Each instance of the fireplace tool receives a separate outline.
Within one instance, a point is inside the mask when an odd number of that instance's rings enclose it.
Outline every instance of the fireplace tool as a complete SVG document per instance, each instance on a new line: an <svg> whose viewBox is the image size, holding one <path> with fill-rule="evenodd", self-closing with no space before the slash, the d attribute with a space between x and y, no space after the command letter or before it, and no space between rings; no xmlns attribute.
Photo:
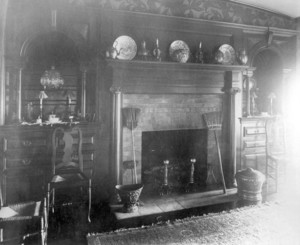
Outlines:
<svg viewBox="0 0 300 245"><path fill-rule="evenodd" d="M212 130L214 132L214 136L217 149L219 166L221 176L221 180L223 187L223 191L225 195L226 193L226 188L222 163L221 153L217 131L221 131L222 129L222 113L218 111L214 111L216 112L212 112L204 113L203 116L204 120L208 129L208 130ZM210 178L216 179L215 178L213 171L213 167L214 166L210 165L208 167L207 180Z"/></svg>
<svg viewBox="0 0 300 245"><path fill-rule="evenodd" d="M163 161L164 167L164 176L163 183L160 188L159 192L160 196L167 195L171 192L171 188L168 183L168 170L169 160L165 160Z"/></svg>
<svg viewBox="0 0 300 245"><path fill-rule="evenodd" d="M137 164L135 150L134 131L135 128L137 127L138 119L140 113L140 109L138 108L123 108L122 111L123 116L123 120L124 126L126 126L131 132L132 150L133 160L124 161L123 164L123 166L125 170L130 169L132 173L132 185L133 183L137 184Z"/></svg>
<svg viewBox="0 0 300 245"><path fill-rule="evenodd" d="M190 158L190 172L189 181L185 188L186 193L187 192L191 192L195 190L194 175L195 167L196 159L192 158L191 160Z"/></svg>

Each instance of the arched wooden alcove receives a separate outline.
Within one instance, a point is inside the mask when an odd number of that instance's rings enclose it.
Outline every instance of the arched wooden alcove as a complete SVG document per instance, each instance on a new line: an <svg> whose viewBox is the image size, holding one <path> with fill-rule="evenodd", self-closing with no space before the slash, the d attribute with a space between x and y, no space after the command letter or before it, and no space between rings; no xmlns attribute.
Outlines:
<svg viewBox="0 0 300 245"><path fill-rule="evenodd" d="M22 119L29 121L35 120L40 113L40 103L39 94L44 88L40 83L40 79L44 72L53 66L56 70L60 72L61 76L64 80L64 85L59 89L46 89L46 93L48 98L43 101L43 118L45 121L50 113L56 114L60 118L65 120L70 113L76 114L80 109L81 99L81 83L80 60L80 55L77 47L73 40L61 32L48 32L38 35L22 48L21 55L25 61L23 69L22 90Z"/></svg>
<svg viewBox="0 0 300 245"><path fill-rule="evenodd" d="M278 114L282 112L283 83L283 73L284 61L282 51L278 45L272 41L272 35L269 34L266 39L254 45L250 51L249 60L250 65L256 68L253 74L255 85L254 91L257 97L256 100L256 108L254 112L255 115L261 114L262 112L266 112L269 114ZM270 97L276 97L272 99L272 107L271 109Z"/></svg>
<svg viewBox="0 0 300 245"><path fill-rule="evenodd" d="M282 108L281 107L283 92L283 64L282 59L279 52L274 49L270 48L264 48L259 51L253 58L253 66L257 67L254 73L254 77L256 81L257 95L257 106L258 112L267 112L270 114L276 114L281 113ZM272 100L272 109L271 106L271 98Z"/></svg>
<svg viewBox="0 0 300 245"><path fill-rule="evenodd" d="M60 72L61 76L64 80L64 85L59 89L46 89L47 99L43 100L43 119L47 121L49 114L54 113L62 120L67 120L71 114L76 117L85 118L88 110L90 115L94 115L95 111L94 105L87 110L86 95L90 89L89 104L95 99L95 84L87 81L92 80L94 83L94 73L91 75L88 59L89 50L84 38L77 33L70 30L67 32L52 30L51 31L32 33L23 43L20 50L19 57L12 57L12 64L15 68L10 70L10 87L9 91L11 100L6 106L10 108L7 112L6 120L8 124L15 121L24 121L31 122L36 120L40 114L40 101L39 94L44 88L39 81L44 72L54 66L56 70ZM85 85L88 84L88 89Z"/></svg>

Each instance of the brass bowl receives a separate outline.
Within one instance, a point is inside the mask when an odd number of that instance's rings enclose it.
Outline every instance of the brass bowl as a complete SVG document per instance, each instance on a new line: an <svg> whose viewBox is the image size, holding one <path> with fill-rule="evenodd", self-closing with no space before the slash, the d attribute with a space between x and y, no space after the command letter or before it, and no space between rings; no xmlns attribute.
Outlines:
<svg viewBox="0 0 300 245"><path fill-rule="evenodd" d="M121 199L121 202L124 204L123 209L124 212L129 213L136 212L138 209L139 202L139 198L143 188L143 184L133 184L129 185L116 185L116 190L119 195Z"/></svg>

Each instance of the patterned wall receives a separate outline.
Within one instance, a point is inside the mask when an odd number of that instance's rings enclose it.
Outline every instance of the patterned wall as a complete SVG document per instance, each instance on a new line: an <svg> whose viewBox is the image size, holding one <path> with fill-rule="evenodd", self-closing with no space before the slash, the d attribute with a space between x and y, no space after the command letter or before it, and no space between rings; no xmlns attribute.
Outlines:
<svg viewBox="0 0 300 245"><path fill-rule="evenodd" d="M85 6L100 7L110 9L157 14L163 15L183 17L189 18L209 20L226 22L251 25L275 27L287 29L296 29L296 23L295 19L282 15L276 14L266 11L236 3L234 3L224 0L68 0L70 4L81 6Z"/></svg>

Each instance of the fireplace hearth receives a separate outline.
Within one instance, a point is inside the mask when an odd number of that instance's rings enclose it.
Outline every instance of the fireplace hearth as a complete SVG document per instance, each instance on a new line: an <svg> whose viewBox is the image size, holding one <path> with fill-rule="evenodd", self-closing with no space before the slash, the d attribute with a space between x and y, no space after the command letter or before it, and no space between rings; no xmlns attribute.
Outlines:
<svg viewBox="0 0 300 245"><path fill-rule="evenodd" d="M189 191L194 191L196 192L204 188L206 184L205 182L207 175L207 147L208 133L207 129L184 129L180 130L174 130L152 131L142 133L142 181L144 185L144 195L163 195L173 193L183 193Z"/></svg>

